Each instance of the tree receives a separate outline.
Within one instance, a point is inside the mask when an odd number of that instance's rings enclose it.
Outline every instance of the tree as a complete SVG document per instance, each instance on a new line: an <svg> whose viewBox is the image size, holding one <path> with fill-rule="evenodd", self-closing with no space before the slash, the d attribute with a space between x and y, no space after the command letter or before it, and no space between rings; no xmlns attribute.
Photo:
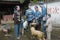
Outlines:
<svg viewBox="0 0 60 40"><path fill-rule="evenodd" d="M20 3L24 3L25 0L20 0Z"/></svg>
<svg viewBox="0 0 60 40"><path fill-rule="evenodd" d="M39 1L40 0L31 0L29 1L35 3Z"/></svg>

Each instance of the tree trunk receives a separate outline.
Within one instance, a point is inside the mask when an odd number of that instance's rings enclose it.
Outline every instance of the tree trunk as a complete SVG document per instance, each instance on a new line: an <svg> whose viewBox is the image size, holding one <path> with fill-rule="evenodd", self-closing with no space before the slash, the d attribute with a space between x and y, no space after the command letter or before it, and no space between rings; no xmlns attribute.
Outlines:
<svg viewBox="0 0 60 40"><path fill-rule="evenodd" d="M1 13L0 15L0 25L1 23Z"/></svg>

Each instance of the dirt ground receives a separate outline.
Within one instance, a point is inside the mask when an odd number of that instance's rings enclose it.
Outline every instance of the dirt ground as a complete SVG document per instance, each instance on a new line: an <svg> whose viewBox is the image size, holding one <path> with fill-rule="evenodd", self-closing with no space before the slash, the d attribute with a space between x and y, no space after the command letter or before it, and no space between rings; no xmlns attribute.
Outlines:
<svg viewBox="0 0 60 40"><path fill-rule="evenodd" d="M9 34L12 36L7 37L3 36L6 34L0 31L0 40L17 40L14 35L13 29L12 28ZM53 29L52 34L52 38L51 36L52 40L60 40L60 29ZM29 31L28 33L25 29L25 34L22 36L20 40L38 40L38 39L34 38L36 39L33 39L29 33Z"/></svg>

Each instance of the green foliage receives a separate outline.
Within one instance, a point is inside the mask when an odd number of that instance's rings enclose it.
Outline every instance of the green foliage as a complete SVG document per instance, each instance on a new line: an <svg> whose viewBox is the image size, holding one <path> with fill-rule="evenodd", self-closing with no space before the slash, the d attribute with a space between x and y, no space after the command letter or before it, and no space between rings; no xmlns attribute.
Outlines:
<svg viewBox="0 0 60 40"><path fill-rule="evenodd" d="M39 0L34 0L31 2L35 3Z"/></svg>
<svg viewBox="0 0 60 40"><path fill-rule="evenodd" d="M20 0L20 3L24 3L25 0Z"/></svg>

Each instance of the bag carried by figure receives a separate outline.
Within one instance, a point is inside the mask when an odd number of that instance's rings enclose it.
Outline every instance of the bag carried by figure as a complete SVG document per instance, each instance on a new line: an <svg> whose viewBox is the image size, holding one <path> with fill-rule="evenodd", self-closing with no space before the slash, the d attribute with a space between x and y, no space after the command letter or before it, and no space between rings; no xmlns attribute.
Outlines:
<svg viewBox="0 0 60 40"><path fill-rule="evenodd" d="M26 29L28 25L28 22L26 20L23 24L24 29Z"/></svg>

